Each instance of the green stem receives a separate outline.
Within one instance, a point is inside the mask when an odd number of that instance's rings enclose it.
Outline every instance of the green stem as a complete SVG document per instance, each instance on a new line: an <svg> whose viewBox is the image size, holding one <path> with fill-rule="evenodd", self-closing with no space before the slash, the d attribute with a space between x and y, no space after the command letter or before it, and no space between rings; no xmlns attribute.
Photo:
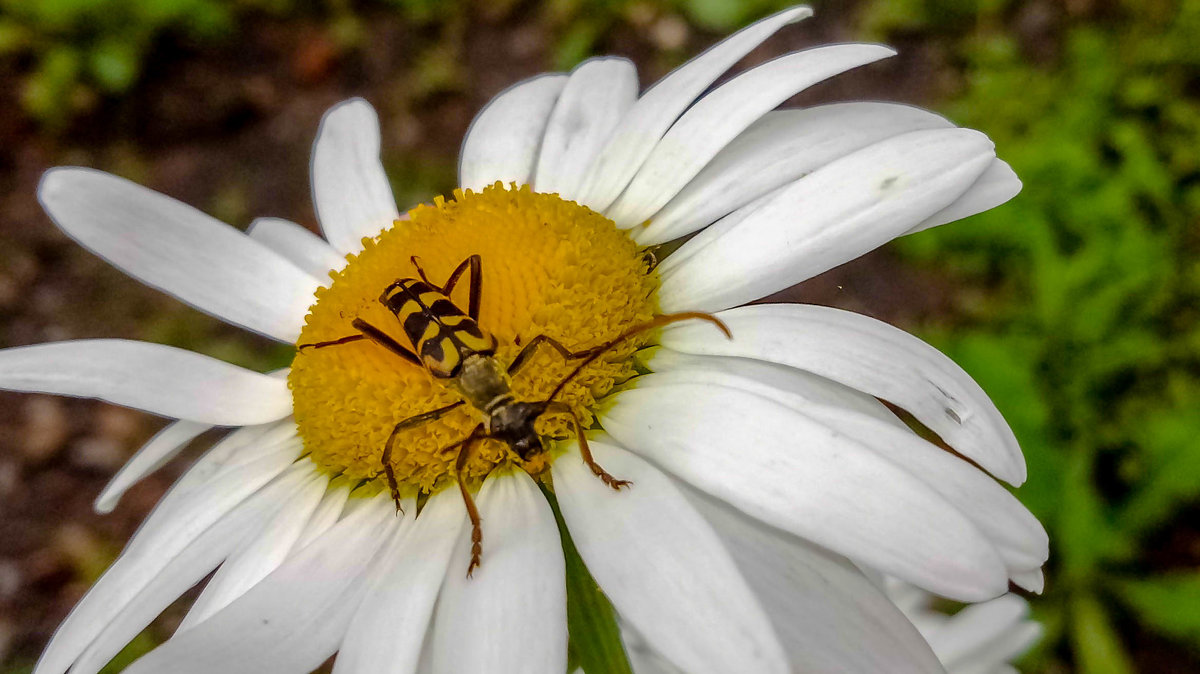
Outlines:
<svg viewBox="0 0 1200 674"><path fill-rule="evenodd" d="M542 490L554 513L559 530L565 559L569 640L568 645L568 674L580 667L586 674L633 674L622 642L614 608L587 569L575 546L564 521L556 497L550 489L542 484Z"/></svg>

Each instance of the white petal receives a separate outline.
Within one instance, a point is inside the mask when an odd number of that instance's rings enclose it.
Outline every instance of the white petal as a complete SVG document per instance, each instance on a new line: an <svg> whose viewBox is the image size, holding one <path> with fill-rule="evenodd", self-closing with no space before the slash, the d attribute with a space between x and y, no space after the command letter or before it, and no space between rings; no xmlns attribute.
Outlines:
<svg viewBox="0 0 1200 674"><path fill-rule="evenodd" d="M590 445L596 461L615 477L633 482L628 488L617 492L600 481L585 466L576 447L553 463L554 483L564 519L587 567L623 619L629 621L655 650L683 670L695 674L741 671L769 673L790 671L783 650L767 616L718 537L664 474L622 448L595 441Z"/></svg>
<svg viewBox="0 0 1200 674"><path fill-rule="evenodd" d="M557 193L565 199L573 200L577 197L583 180L600 150L624 115L637 99L638 87L636 68L627 59L607 57L586 60L572 72L550 116L540 148L532 185L537 192Z"/></svg>
<svg viewBox="0 0 1200 674"><path fill-rule="evenodd" d="M952 674L995 674L1017 671L1006 663L1021 656L1040 640L1043 633L1042 625L1033 621L1024 621L1004 633L985 646L974 652L960 664L947 667Z"/></svg>
<svg viewBox="0 0 1200 674"><path fill-rule="evenodd" d="M181 420L169 424L156 434L128 460L103 489L94 502L94 508L98 513L105 514L112 512L122 496L129 488L148 475L154 472L172 459L198 436L211 429L211 425L185 420Z"/></svg>
<svg viewBox="0 0 1200 674"><path fill-rule="evenodd" d="M656 654L648 650L636 651L626 649L632 671L638 674L684 674L683 672L664 660ZM579 669L573 674L586 674Z"/></svg>
<svg viewBox="0 0 1200 674"><path fill-rule="evenodd" d="M856 412L826 408L815 414L831 427L852 437L920 479L970 519L997 549L1011 573L1040 568L1048 558L1048 536L1040 523L1011 493L974 466L910 432L883 425Z"/></svg>
<svg viewBox="0 0 1200 674"><path fill-rule="evenodd" d="M103 625L103 630L79 657L71 669L71 674L93 674L102 668L159 614L211 571L231 553L243 546L247 538L258 534L266 523L286 504L289 493L313 479L310 471L297 467L265 487L225 515L174 556L122 609L120 613Z"/></svg>
<svg viewBox="0 0 1200 674"><path fill-rule="evenodd" d="M302 226L282 218L256 218L247 229L247 234L250 238L260 242L288 259L315 278L323 285L330 285L330 270L340 270L348 261L323 239Z"/></svg>
<svg viewBox="0 0 1200 674"><path fill-rule="evenodd" d="M1039 568L1011 574L1010 576L1012 580L1018 587L1034 593L1041 594L1044 588L1044 575L1042 570Z"/></svg>
<svg viewBox="0 0 1200 674"><path fill-rule="evenodd" d="M641 244L665 242L693 232L770 191L794 181L834 160L887 138L916 130L953 127L950 122L933 113L906 105L877 102L851 102L769 113L732 141L654 217L645 229L635 229L633 234Z"/></svg>
<svg viewBox="0 0 1200 674"><path fill-rule="evenodd" d="M242 595L282 564L292 550L304 530L309 518L320 503L328 485L328 476L317 475L306 484L287 495L287 502L256 537L242 546L222 564L190 609L177 629L177 633L187 630L210 617Z"/></svg>
<svg viewBox="0 0 1200 674"><path fill-rule="evenodd" d="M679 669L662 658L658 653L654 651L641 635L631 626L626 622L620 622L621 638L627 654L632 671L638 674L683 674ZM577 669L573 674L587 674Z"/></svg>
<svg viewBox="0 0 1200 674"><path fill-rule="evenodd" d="M212 672L259 674L309 672L334 653L361 598L365 569L395 522L394 505L387 498L375 498L370 506L361 508L328 531L322 538L295 555L255 587L208 620L172 638L124 670L129 674L208 674Z"/></svg>
<svg viewBox="0 0 1200 674"><path fill-rule="evenodd" d="M241 368L197 353L157 344L128 340L101 339L55 342L0 350L0 389L93 398L170 417L217 425L252 425L282 418L291 413L291 397L286 381Z"/></svg>
<svg viewBox="0 0 1200 674"><path fill-rule="evenodd" d="M551 113L560 94L567 83L568 77L562 74L544 74L513 85L493 98L478 114L468 130L460 152L459 171L459 183L462 188L477 191L497 181L521 185L529 183L532 179L539 148Z"/></svg>
<svg viewBox="0 0 1200 674"><path fill-rule="evenodd" d="M968 217L994 208L1010 200L1020 192L1023 184L1008 164L1000 159L995 159L988 168L964 194L948 206L910 229L906 234L910 234Z"/></svg>
<svg viewBox="0 0 1200 674"><path fill-rule="evenodd" d="M350 625L334 665L334 674L356 674L362 672L409 672L416 671L436 600L465 520L465 511L457 489L447 489L430 498L418 516L402 529L375 562L367 583L367 595ZM461 573L461 567L452 567L451 573Z"/></svg>
<svg viewBox="0 0 1200 674"><path fill-rule="evenodd" d="M984 135L969 129L941 129L910 132L875 144L834 161L783 189L776 197L744 217L735 212L696 235L658 267L663 280L659 301L664 311L695 310L713 311L748 302L785 288L863 254L900 235L960 197L994 159L994 145Z"/></svg>
<svg viewBox="0 0 1200 674"><path fill-rule="evenodd" d="M62 674L107 624L137 597L142 590L170 565L177 555L226 514L285 469L290 462L271 462L269 457L239 467L239 473L245 473L245 480L234 479L228 470L216 475L220 477L180 493L178 482L150 514L125 549L59 626L37 665L35 674Z"/></svg>
<svg viewBox="0 0 1200 674"><path fill-rule="evenodd" d="M821 47L786 55L745 72L696 102L661 138L627 188L605 212L619 227L628 228L642 223L670 201L722 148L754 122L792 96L816 83L845 71L894 55L894 50L880 45L860 44L844 44Z"/></svg>
<svg viewBox="0 0 1200 674"><path fill-rule="evenodd" d="M433 666L434 673L487 672L497 674L561 674L565 671L567 652L565 566L558 531L552 511L529 475L518 470L503 474L493 473L485 482L476 499L483 523L483 550L481 563L471 578L465 577L470 555L469 526L464 526L447 574L435 619Z"/></svg>
<svg viewBox="0 0 1200 674"><path fill-rule="evenodd" d="M274 446L274 451L248 462L223 466L198 485L182 477L148 517L122 554L96 583L62 623L39 661L35 674L61 674L106 625L163 571L169 567L175 557L225 515L290 466L298 447ZM211 462L196 466L211 469Z"/></svg>
<svg viewBox="0 0 1200 674"><path fill-rule="evenodd" d="M39 201L56 224L77 242L140 281L169 293L206 313L284 342L295 342L317 286L315 280L282 256L223 223L183 203L116 176L88 168L67 167L51 169L43 175L38 191Z"/></svg>
<svg viewBox="0 0 1200 674"><path fill-rule="evenodd" d="M1007 588L1007 573L995 549L966 517L920 480L864 446L799 412L751 393L714 384L680 384L628 389L617 394L609 410L601 411L602 426L620 442L684 480L759 519L869 565L946 596L974 602L997 596Z"/></svg>
<svg viewBox="0 0 1200 674"><path fill-rule="evenodd" d="M997 549L1011 572L1042 567L1048 556L1048 537L1040 523L1012 494L976 467L918 436L878 403L871 407L829 386L817 386L797 370L767 363L735 358L681 356L675 370L641 379L642 387L673 383L718 384L752 393L790 407L812 418L833 431L847 436L921 480L969 518ZM650 362L662 361L661 354Z"/></svg>
<svg viewBox="0 0 1200 674"><path fill-rule="evenodd" d="M302 549L316 540L340 520L346 506L350 491L349 486L344 483L335 483L326 492L322 500L308 521L300 537L292 548L296 550Z"/></svg>
<svg viewBox="0 0 1200 674"><path fill-rule="evenodd" d="M906 410L959 452L1008 483L1019 484L1026 478L1024 459L1014 434L984 391L957 364L931 346L897 328L868 317L836 309L811 305L778 304L742 307L719 313L735 337L729 341L709 326L686 322L666 327L661 334L661 344L686 353L745 357L771 361L806 370L888 401Z"/></svg>
<svg viewBox="0 0 1200 674"><path fill-rule="evenodd" d="M1018 629L1029 612L1029 605L1019 596L1008 594L987 602L966 606L945 623L941 629L927 636L930 644L947 668L951 669L958 665L977 662L976 656L985 651L989 645L1004 638L1008 634ZM995 665L1004 663L1002 659L989 663Z"/></svg>
<svg viewBox="0 0 1200 674"><path fill-rule="evenodd" d="M676 120L718 77L783 26L811 16L812 12L808 7L798 6L777 13L761 20L730 36L670 73L644 93L622 121L598 157L582 189L579 202L597 211L604 211L624 190L659 141Z"/></svg>
<svg viewBox="0 0 1200 674"><path fill-rule="evenodd" d="M756 521L695 492L687 492L723 540L770 615L796 672L838 672L867 674L877 672L942 672L941 665L921 634L875 585L847 560L796 537Z"/></svg>
<svg viewBox="0 0 1200 674"><path fill-rule="evenodd" d="M637 385L644 387L667 383L704 381L716 372L735 376L729 382L740 382L736 387L784 402L788 397L787 393L795 394L805 401L814 401L862 413L901 429L909 428L878 399L833 381L806 371L771 362L744 358L685 354L668 348L659 347L646 355L639 354L639 360L657 376L639 380Z"/></svg>
<svg viewBox="0 0 1200 674"><path fill-rule="evenodd" d="M296 459L303 449L293 420L289 418L278 422L239 428L229 433L205 453L177 480L163 497L139 530L139 537L158 517L169 518L167 512L180 504L186 504L190 494L237 468L270 457L291 461Z"/></svg>
<svg viewBox="0 0 1200 674"><path fill-rule="evenodd" d="M361 98L354 98L334 106L323 117L313 148L311 175L314 207L324 235L331 245L343 254L360 252L363 239L373 237L392 225L399 215L393 194L380 158L381 141L378 116L370 104Z"/></svg>

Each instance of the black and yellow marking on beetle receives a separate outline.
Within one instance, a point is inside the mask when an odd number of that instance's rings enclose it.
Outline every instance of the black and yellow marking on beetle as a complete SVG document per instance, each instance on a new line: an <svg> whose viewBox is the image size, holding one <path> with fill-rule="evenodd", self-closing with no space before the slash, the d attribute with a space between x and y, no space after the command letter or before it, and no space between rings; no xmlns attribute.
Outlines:
<svg viewBox="0 0 1200 674"><path fill-rule="evenodd" d="M351 323L360 333L333 340L298 345L299 349L328 347L363 340L370 340L411 362L422 366L434 377L445 379L463 396L456 402L401 420L394 427L385 444L381 461L389 488L398 510L401 498L392 459L401 432L436 419L468 403L485 417L466 437L438 452L458 452L453 472L472 524L472 554L467 576L479 565L482 552L482 535L480 515L463 478L463 471L482 439L502 440L520 466L546 451L534 424L543 414L566 414L570 417L584 463L605 484L617 490L631 483L613 477L595 462L575 408L555 399L576 376L601 356L635 336L671 323L692 319L708 320L730 337L729 329L716 316L698 311L661 315L628 329L602 345L576 352L546 334L532 338L506 368L496 359L497 340L477 325L482 291L482 262L479 255L472 255L457 266L441 288L429 281L416 256L410 258L420 278L400 278L388 285L378 299L396 318L413 348L408 349L376 327L357 317ZM511 391L511 379L541 345L550 346L565 359L581 361L555 387L544 401L517 401ZM466 314L449 297L458 281L469 270L471 287Z"/></svg>
<svg viewBox="0 0 1200 674"><path fill-rule="evenodd" d="M457 377L465 356L472 354L494 355L497 344L495 338L483 333L474 319L463 313L447 296L453 289L453 284L438 289L425 281L411 278L397 280L385 289L379 301L394 314L423 364L433 375L443 379ZM478 256L473 256L463 263L478 267Z"/></svg>

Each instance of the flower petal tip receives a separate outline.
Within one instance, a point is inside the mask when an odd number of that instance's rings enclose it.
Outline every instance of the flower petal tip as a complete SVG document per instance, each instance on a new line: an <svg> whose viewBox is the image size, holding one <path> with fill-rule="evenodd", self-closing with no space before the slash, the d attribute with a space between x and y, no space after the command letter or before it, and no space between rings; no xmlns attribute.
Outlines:
<svg viewBox="0 0 1200 674"><path fill-rule="evenodd" d="M788 15L788 23L796 23L805 19L812 17L814 13L810 5L797 5L781 11L780 14L784 15Z"/></svg>

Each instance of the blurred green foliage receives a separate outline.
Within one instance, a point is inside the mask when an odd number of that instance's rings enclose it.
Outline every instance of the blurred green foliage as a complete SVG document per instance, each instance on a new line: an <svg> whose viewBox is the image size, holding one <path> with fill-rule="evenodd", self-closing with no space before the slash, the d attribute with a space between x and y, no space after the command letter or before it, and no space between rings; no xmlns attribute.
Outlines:
<svg viewBox="0 0 1200 674"><path fill-rule="evenodd" d="M442 39L418 56L416 87L433 91L461 85L457 49L467 20L474 15L500 19L521 8L519 0L498 0L472 3L467 0L323 0L318 2L295 0L0 0L0 60L15 64L20 76L20 103L27 114L52 129L95 107L102 96L120 96L137 84L154 57L154 49L168 38L187 44L211 44L235 39L239 29L249 17L301 12L327 21L333 39L343 46L355 45L363 33L358 14L373 9L392 9L409 22L438 30ZM688 25L722 34L793 3L783 0L550 0L536 5L533 18L554 36L553 66L567 69L593 53L601 40L619 23L644 24L666 14L685 30Z"/></svg>
<svg viewBox="0 0 1200 674"><path fill-rule="evenodd" d="M221 0L40 0L0 0L0 58L26 61L29 72L22 83L21 102L27 113L45 122L58 123L70 118L74 112L91 106L97 93L113 95L127 91L141 75L154 42L163 32L174 31L189 39L213 38L225 33L231 25L233 5Z"/></svg>
<svg viewBox="0 0 1200 674"><path fill-rule="evenodd" d="M1013 425L1029 462L1029 481L1018 493L1050 529L1053 549L1045 596L1034 605L1049 631L1031 667L1054 672L1066 664L1083 673L1133 672L1127 637L1154 631L1200 653L1200 574L1195 530L1189 547L1174 551L1155 549L1180 525L1183 509L1200 504L1200 145L1200 104L1195 86L1200 55L1200 2L1160 2L1105 8L1105 15L1062 16L1059 33L1022 41L1011 26L1028 4L990 0L964 4L925 0L872 3L866 23L883 36L915 30L948 38L965 65L965 89L944 108L957 123L985 130L1025 183L1023 193L1007 206L960 223L906 239L902 250L973 289L988 285L993 292L961 291L957 297L965 319L926 335L977 377ZM1034 65L1030 52L1052 53Z"/></svg>
<svg viewBox="0 0 1200 674"><path fill-rule="evenodd" d="M551 0L543 4L549 25L560 27L555 56L555 68L568 69L580 61L596 53L599 41L619 22L644 25L657 19L668 18L657 40L659 48L668 51L678 50L681 44L672 44L669 36L671 19L678 21L677 26L694 28L719 34L729 33L771 13L798 4L787 0Z"/></svg>

